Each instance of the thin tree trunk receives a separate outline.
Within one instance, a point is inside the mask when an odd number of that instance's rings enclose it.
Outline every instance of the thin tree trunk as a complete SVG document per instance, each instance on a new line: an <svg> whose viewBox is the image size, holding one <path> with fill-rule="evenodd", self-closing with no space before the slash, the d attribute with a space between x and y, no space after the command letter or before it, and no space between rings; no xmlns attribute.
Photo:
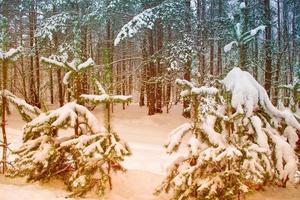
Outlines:
<svg viewBox="0 0 300 200"><path fill-rule="evenodd" d="M154 53L154 48L153 35L153 31L150 29L148 29L147 31L149 50L149 55L150 61L148 67L150 68L148 69L149 75L147 79L148 83L147 82L149 89L149 96L147 96L147 99L149 104L148 111L148 115L154 115L155 113L155 87L154 78L156 75L155 70L156 72L154 62L152 61L152 57Z"/></svg>
<svg viewBox="0 0 300 200"><path fill-rule="evenodd" d="M191 2L190 0L186 0L185 3L185 11L184 9L185 15L185 28L186 34L190 35L191 33L190 15L191 13ZM183 78L188 81L192 80L191 79L191 65L192 61L191 58L188 58L188 59L184 65L184 70L183 68L184 73L184 77ZM187 118L190 118L191 114L190 115L190 111L186 110L190 105L190 101L186 99L185 99L183 103L184 113L183 111L183 116Z"/></svg>
<svg viewBox="0 0 300 200"><path fill-rule="evenodd" d="M279 91L278 87L279 85L279 81L281 66L281 54L282 56L281 47L281 16L280 11L281 13L280 5L281 1L279 0L277 2L277 37L277 42L278 50L276 64L275 81L275 89L273 99L273 103L276 107L277 106L279 98L278 95Z"/></svg>
<svg viewBox="0 0 300 200"><path fill-rule="evenodd" d="M161 60L158 56L157 61L157 76L159 79L158 81L157 79L156 96L156 112L158 113L162 113L162 79L163 63L162 65ZM162 28L161 20L158 20L157 25L157 51L161 51L163 47L163 26Z"/></svg>
<svg viewBox="0 0 300 200"><path fill-rule="evenodd" d="M38 42L36 37L34 37L35 49L35 62L36 66L35 71L36 79L35 100L35 105L40 108L41 107L40 98L40 70L39 55ZM37 1L35 0L34 3L35 3L35 7L33 15L34 15L34 32L36 31L37 27Z"/></svg>
<svg viewBox="0 0 300 200"><path fill-rule="evenodd" d="M143 61L142 67L140 79L140 97L139 104L140 106L144 106L145 104L145 99L146 83L145 84L146 79L147 67L148 67L147 60L147 48L146 50L147 42L145 36L142 43L142 63Z"/></svg>
<svg viewBox="0 0 300 200"><path fill-rule="evenodd" d="M271 41L272 37L271 28L271 15L270 4L270 0L264 0L264 15L266 27L265 34L265 85L264 85L267 92L270 97L272 78L272 58Z"/></svg>
<svg viewBox="0 0 300 200"><path fill-rule="evenodd" d="M209 22L213 25L209 28L212 30L210 30L211 36L212 37L210 41L210 75L214 75L214 28L213 24L214 16L214 0L211 0L210 13L210 18L211 22Z"/></svg>
<svg viewBox="0 0 300 200"><path fill-rule="evenodd" d="M59 103L60 107L64 105L64 99L63 88L62 77L62 73L61 69L57 69L56 72L57 79L58 95ZM56 48L58 45L58 33L54 32L56 33L53 33L53 37L54 45ZM53 13L54 15L57 14L56 7L57 6L53 5ZM68 100L70 98L69 94L68 96ZM57 49L56 50L57 52Z"/></svg>
<svg viewBox="0 0 300 200"><path fill-rule="evenodd" d="M6 114L7 100L4 94L4 92L7 88L7 66L8 68L6 59L3 61L2 70L2 92L3 90L2 99L2 124L1 122L3 141L3 151L2 160L3 164L2 173L4 174L6 171L7 165L6 167L7 161L7 145L8 145L6 133Z"/></svg>
<svg viewBox="0 0 300 200"><path fill-rule="evenodd" d="M30 80L29 84L30 90L30 101L32 105L36 105L36 98L35 87L36 89L35 82L34 65L34 59L33 55L30 55L30 70L29 68ZM30 48L33 49L34 47L34 10L34 0L33 2L32 0L31 5L29 12L29 38Z"/></svg>

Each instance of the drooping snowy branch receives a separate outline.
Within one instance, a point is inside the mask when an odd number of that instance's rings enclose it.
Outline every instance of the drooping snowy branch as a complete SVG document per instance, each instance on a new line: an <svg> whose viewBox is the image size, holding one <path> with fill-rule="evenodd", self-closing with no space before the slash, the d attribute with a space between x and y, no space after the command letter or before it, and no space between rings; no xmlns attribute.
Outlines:
<svg viewBox="0 0 300 200"><path fill-rule="evenodd" d="M25 100L18 97L13 94L9 91L7 90L3 90L5 91L0 91L0 96L4 95L8 101L14 105L18 110L24 121L28 122L30 121L41 113L40 109L38 107L28 104Z"/></svg>
<svg viewBox="0 0 300 200"><path fill-rule="evenodd" d="M41 62L47 65L63 69L66 71L63 81L64 84L68 84L71 78L75 76L79 73L83 71L87 70L95 66L95 64L91 57L86 61L82 63L78 62L77 58L76 60L75 58L71 63L58 61L56 59L50 58L41 57Z"/></svg>
<svg viewBox="0 0 300 200"><path fill-rule="evenodd" d="M117 35L115 39L114 44L115 46L119 44L121 40L128 37L132 37L139 32L144 28L148 28L152 29L154 23L158 17L157 13L156 15L155 12L155 6L154 8L150 8L145 10L141 13L135 16L126 24L122 27L120 31Z"/></svg>
<svg viewBox="0 0 300 200"><path fill-rule="evenodd" d="M273 106L269 98L265 89L251 76L249 72L243 71L240 68L234 67L221 82L225 86L227 90L231 91L232 93L231 105L237 110L244 108L247 116L251 116L254 110L261 106L271 115L275 117L279 117L285 120L287 124L299 130L300 128L300 124L291 112L287 110L283 111L279 110Z"/></svg>
<svg viewBox="0 0 300 200"><path fill-rule="evenodd" d="M19 54L21 53L23 48L21 47L16 48L18 49L12 48L7 51L8 52L4 52L0 50L0 60L4 61L5 60L9 61L12 60L12 61L16 59Z"/></svg>
<svg viewBox="0 0 300 200"><path fill-rule="evenodd" d="M99 95L83 94L80 97L82 100L94 103L94 104L107 103L124 103L131 102L132 98L132 96L120 95L111 95L107 94L107 93L101 84L98 80L94 80L96 87L100 94Z"/></svg>

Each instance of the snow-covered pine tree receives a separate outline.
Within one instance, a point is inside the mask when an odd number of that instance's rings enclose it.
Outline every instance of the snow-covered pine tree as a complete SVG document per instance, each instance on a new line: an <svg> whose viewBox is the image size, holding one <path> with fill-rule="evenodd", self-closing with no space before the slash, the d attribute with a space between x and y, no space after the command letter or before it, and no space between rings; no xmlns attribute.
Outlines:
<svg viewBox="0 0 300 200"><path fill-rule="evenodd" d="M189 151L187 155L179 157L168 169L167 175L162 184L156 189L156 194L163 192L172 192L172 199L230 199L262 186L274 183L285 185L287 181L293 181L297 169L298 159L294 151L298 137L296 132L300 130L300 125L291 112L277 110L271 103L264 88L247 72L234 67L221 82L222 86L219 90L215 88L199 87L185 80L177 80L177 84L183 87L182 98L191 98L192 122L183 124L170 133L170 142L166 145L168 154L175 152L181 144L184 136L190 134L190 138L187 144Z"/></svg>
<svg viewBox="0 0 300 200"><path fill-rule="evenodd" d="M99 93L98 95L90 94L83 94L80 96L80 100L85 102L89 102L95 105L96 106L99 104L104 104L105 106L105 117L104 115L105 120L105 124L104 124L107 131L119 140L118 137L117 133L112 130L111 123L111 105L117 103L122 103L122 104L131 102L132 98L131 96L119 95L112 95L108 94L100 82L95 78L93 79L97 92ZM116 165L112 163L115 167L123 169L120 165ZM112 187L111 180L109 176L109 182L110 188ZM108 174L110 173L111 167L110 169L111 164L110 163L108 170ZM127 151L128 155L130 154L130 150L127 146ZM113 142L114 138L111 142L115 143Z"/></svg>
<svg viewBox="0 0 300 200"><path fill-rule="evenodd" d="M71 192L73 196L82 196L95 187L98 195L102 196L110 184L110 172L111 168L118 170L124 168L115 166L121 166L120 162L126 156L130 154L130 150L126 143L122 141L116 133L112 133L100 125L100 123L96 118L85 106L81 105L77 101L73 101L57 109L42 113L24 126L23 145L14 151L16 158L14 162L15 169L11 170L11 176L26 176L28 181L47 181L54 177L63 180ZM76 65L58 62L54 60L43 58L44 62L70 70L65 76L64 80L68 80L73 76L77 81L80 71L91 66L94 62L90 59L86 62L82 64ZM77 91L74 94L74 99L79 99Z"/></svg>

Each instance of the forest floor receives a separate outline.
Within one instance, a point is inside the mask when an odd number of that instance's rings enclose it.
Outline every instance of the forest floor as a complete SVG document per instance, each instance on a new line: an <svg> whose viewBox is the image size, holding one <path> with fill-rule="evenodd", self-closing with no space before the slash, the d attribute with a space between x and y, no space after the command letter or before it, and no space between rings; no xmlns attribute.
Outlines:
<svg viewBox="0 0 300 200"><path fill-rule="evenodd" d="M133 154L124 161L124 166L128 169L125 173L119 172L113 175L113 189L102 199L107 200L166 200L168 196L164 194L158 197L153 195L154 189L159 185L163 178L166 169L177 156L185 153L181 151L174 155L167 155L163 146L167 141L169 132L186 121L181 115L181 106L174 106L171 110L169 114L164 113L151 116L147 116L146 108L141 108L135 104L131 104L123 111L120 105L115 107L113 117L113 129L119 134L121 138L128 142ZM58 181L52 181L46 184L36 183L27 183L23 178L11 179L7 178L0 175L0 200L41 200L39 199L51 200L65 199L68 195L62 183ZM256 192L246 197L247 200L300 200L300 188L291 186L287 188L268 188L262 192ZM16 112L9 116L8 123L8 140L12 148L21 144L22 134L22 129L24 123ZM103 114L100 108L96 108L93 113L103 122ZM88 194L85 199L100 199L92 194Z"/></svg>

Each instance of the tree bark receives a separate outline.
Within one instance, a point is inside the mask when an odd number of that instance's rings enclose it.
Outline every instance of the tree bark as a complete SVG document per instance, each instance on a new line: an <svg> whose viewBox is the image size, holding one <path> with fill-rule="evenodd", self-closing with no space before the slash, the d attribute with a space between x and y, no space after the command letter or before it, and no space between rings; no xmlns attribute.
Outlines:
<svg viewBox="0 0 300 200"><path fill-rule="evenodd" d="M263 0L264 4L264 18L266 27L265 32L265 85L264 85L267 92L270 97L271 90L272 76L272 58L271 41L272 37L271 28L271 15L270 4L270 0Z"/></svg>
<svg viewBox="0 0 300 200"><path fill-rule="evenodd" d="M279 84L279 80L281 68L281 59L282 55L281 48L281 12L280 5L281 1L279 0L277 2L277 46L278 50L276 62L275 82L275 89L273 99L273 103L276 107L277 106L279 97L278 96L279 90L278 88Z"/></svg>
<svg viewBox="0 0 300 200"><path fill-rule="evenodd" d="M34 59L33 55L30 55L30 69L29 73L30 79L29 85L30 91L30 101L32 105L36 105L36 94L35 87L36 89L35 82L34 65ZM33 49L34 47L34 19L35 5L33 0L32 0L29 12L29 38L30 48Z"/></svg>
<svg viewBox="0 0 300 200"><path fill-rule="evenodd" d="M188 36L191 34L190 13L191 15L191 1L189 0L185 0L185 11L184 9L185 15L185 31ZM188 81L192 80L191 79L191 65L192 61L190 57L189 57L185 64L184 65L184 70L183 68L184 73L184 77L183 78ZM190 100L185 99L183 102L183 106L184 110L183 112L183 116L187 118L190 118L191 114L190 111L185 110L190 107ZM190 51L189 53L191 53ZM188 55L190 56L192 55Z"/></svg>
<svg viewBox="0 0 300 200"><path fill-rule="evenodd" d="M158 77L156 89L156 112L158 113L162 113L162 78L163 64L161 63L161 59L159 56L157 59L157 77ZM160 18L157 23L157 51L159 52L162 50L163 46L163 29Z"/></svg>
<svg viewBox="0 0 300 200"><path fill-rule="evenodd" d="M152 57L154 53L154 49L153 34L153 30L149 29L147 29L148 44L149 54L150 62L149 60L148 71L147 83L148 85L149 93L147 97L148 103L149 103L148 108L148 115L154 115L155 113L155 91L155 85L154 78L156 75L155 65L153 61L152 62Z"/></svg>

